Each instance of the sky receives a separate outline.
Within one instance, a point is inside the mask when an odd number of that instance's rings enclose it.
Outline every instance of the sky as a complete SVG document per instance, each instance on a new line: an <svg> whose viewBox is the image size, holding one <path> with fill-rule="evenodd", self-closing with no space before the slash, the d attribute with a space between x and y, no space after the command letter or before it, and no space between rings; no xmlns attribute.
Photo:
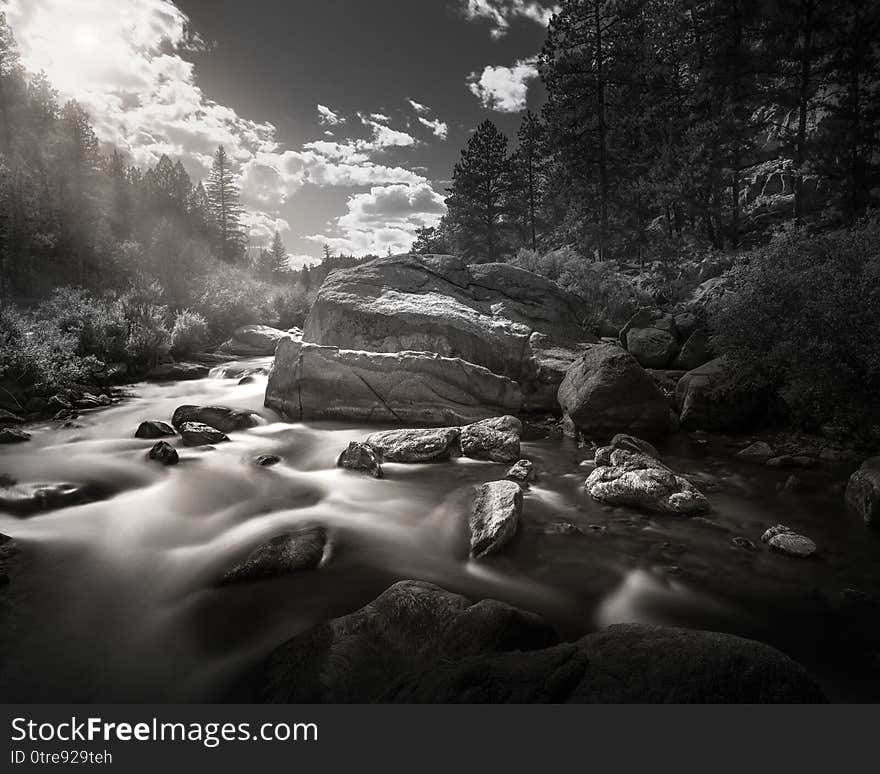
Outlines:
<svg viewBox="0 0 880 774"><path fill-rule="evenodd" d="M182 160L195 181L206 178L214 149L222 143L237 164L250 245L265 245L279 229L295 266L316 260L326 243L336 252L358 255L406 251L418 227L436 225L442 215L452 169L474 126L488 117L513 139L525 109L539 110L543 95L535 64L554 3L525 0L155 0L0 0L29 71L44 70L62 97L78 99L89 111L100 141L123 150L140 166L153 165L163 153Z"/></svg>

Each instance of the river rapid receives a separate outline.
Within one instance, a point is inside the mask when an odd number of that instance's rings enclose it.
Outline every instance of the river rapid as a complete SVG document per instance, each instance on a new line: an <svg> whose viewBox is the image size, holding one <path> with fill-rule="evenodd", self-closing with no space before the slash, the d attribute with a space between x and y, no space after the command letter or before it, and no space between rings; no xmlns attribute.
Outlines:
<svg viewBox="0 0 880 774"><path fill-rule="evenodd" d="M20 544L9 585L0 590L0 694L8 701L217 701L226 698L250 668L278 644L317 623L359 608L399 578L423 579L475 598L493 597L544 615L568 639L616 622L643 622L727 631L768 642L802 662L833 700L880 700L880 608L880 537L844 511L841 485L850 469L814 469L797 474L812 485L803 493L784 493L777 487L791 472L736 461L734 446L712 437L677 436L659 448L666 463L701 487L714 506L707 518L649 515L592 502L582 490L593 453L569 440L524 440L523 456L533 460L539 479L526 491L521 532L499 557L468 561L467 519L473 484L503 478L508 465L462 459L423 465L386 464L384 480L336 468L335 460L347 444L378 428L350 424L289 424L263 405L265 376L245 385L218 376L202 380L132 386L131 397L112 407L80 415L75 428L51 423L30 427L31 442L0 448L0 473L18 482L66 482L99 485L106 499L22 518L0 512L0 530ZM167 469L146 459L152 442L132 437L141 420L169 420L176 406L186 403L251 409L259 412L263 423L213 448L180 448L181 464ZM279 579L219 588L214 581L258 544L295 524L324 524L331 540L321 568ZM819 545L817 557L803 561L769 552L759 539L764 530L780 521ZM277 454L283 462L265 469L252 464L258 454ZM268 366L265 359L243 362L242 367Z"/></svg>

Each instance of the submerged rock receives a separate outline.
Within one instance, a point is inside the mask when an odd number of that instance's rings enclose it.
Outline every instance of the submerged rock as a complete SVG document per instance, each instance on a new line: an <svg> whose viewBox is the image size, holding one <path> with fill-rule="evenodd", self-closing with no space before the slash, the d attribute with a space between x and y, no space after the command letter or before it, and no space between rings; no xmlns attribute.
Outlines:
<svg viewBox="0 0 880 774"><path fill-rule="evenodd" d="M509 415L480 421L461 428L459 441L462 454L469 458L502 462L512 462L520 457L520 443L523 427L521 421L515 417Z"/></svg>
<svg viewBox="0 0 880 774"><path fill-rule="evenodd" d="M259 420L254 412L221 406L208 406L182 405L175 410L172 419L172 425L179 430L184 423L200 423L225 433L248 429L259 425Z"/></svg>
<svg viewBox="0 0 880 774"><path fill-rule="evenodd" d="M817 550L816 544L810 539L802 535L791 532L782 532L771 537L768 542L771 549L796 558L807 558L815 554Z"/></svg>
<svg viewBox="0 0 880 774"><path fill-rule="evenodd" d="M495 481L478 486L469 522L470 534L470 553L472 557L479 558L498 551L516 532L522 511L523 501L522 490L519 485L511 481Z"/></svg>
<svg viewBox="0 0 880 774"><path fill-rule="evenodd" d="M321 527L309 526L288 531L274 537L257 547L243 560L226 573L220 581L220 586L276 578L292 572L317 568L321 563L327 539L326 531Z"/></svg>
<svg viewBox="0 0 880 774"><path fill-rule="evenodd" d="M375 451L369 446L363 443L352 441L346 449L341 454L337 460L337 467L366 472L376 478L383 478L383 471L379 459Z"/></svg>
<svg viewBox="0 0 880 774"><path fill-rule="evenodd" d="M850 476L845 493L845 502L848 510L862 518L866 524L874 526L880 525L880 457L874 457L866 460L857 471Z"/></svg>
<svg viewBox="0 0 880 774"><path fill-rule="evenodd" d="M669 403L654 381L629 353L611 344L597 344L590 347L568 370L559 388L558 396L561 407L583 433L596 438L609 437L622 432L659 436L669 432L672 428Z"/></svg>
<svg viewBox="0 0 880 774"><path fill-rule="evenodd" d="M660 459L659 453L653 445L646 441L633 435L623 434L617 434L612 439L610 445L611 450L621 450L645 454L658 460Z"/></svg>
<svg viewBox="0 0 880 774"><path fill-rule="evenodd" d="M618 625L561 645L554 631L537 616L494 600L472 601L427 583L403 580L361 609L296 636L275 650L256 672L252 695L263 701L291 703L402 702L572 703L579 702L722 703L823 702L823 694L798 664L769 646L725 634L639 625Z"/></svg>
<svg viewBox="0 0 880 774"><path fill-rule="evenodd" d="M230 440L224 433L215 428L199 422L185 422L180 425L179 429L183 442L187 446L199 446L227 442Z"/></svg>
<svg viewBox="0 0 880 774"><path fill-rule="evenodd" d="M30 433L14 427L0 427L0 444L9 444L25 442L31 439Z"/></svg>
<svg viewBox="0 0 880 774"><path fill-rule="evenodd" d="M506 477L524 483L531 482L534 478L534 467L532 462L527 459L520 459L506 472Z"/></svg>
<svg viewBox="0 0 880 774"><path fill-rule="evenodd" d="M166 466L176 465L179 461L179 455L175 448L165 441L159 441L148 451L148 459L158 462Z"/></svg>
<svg viewBox="0 0 880 774"><path fill-rule="evenodd" d="M109 492L94 484L66 483L21 483L0 487L0 512L6 512L22 517L43 511L55 510L95 501L107 496Z"/></svg>
<svg viewBox="0 0 880 774"><path fill-rule="evenodd" d="M253 463L258 467L271 467L281 462L281 458L276 455L262 454L253 459Z"/></svg>
<svg viewBox="0 0 880 774"><path fill-rule="evenodd" d="M135 433L136 438L149 439L153 439L177 435L175 429L166 423L160 421L150 420L141 423Z"/></svg>
<svg viewBox="0 0 880 774"><path fill-rule="evenodd" d="M431 462L448 459L460 435L460 428L449 427L433 429L407 429L383 431L371 434L365 440L365 445L369 447L383 460L388 462L415 463Z"/></svg>

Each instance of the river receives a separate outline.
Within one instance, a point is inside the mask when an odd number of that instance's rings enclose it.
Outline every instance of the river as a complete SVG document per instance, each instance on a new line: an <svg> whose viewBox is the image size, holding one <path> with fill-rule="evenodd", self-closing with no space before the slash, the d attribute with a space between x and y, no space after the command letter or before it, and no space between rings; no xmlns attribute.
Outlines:
<svg viewBox="0 0 880 774"><path fill-rule="evenodd" d="M0 472L17 481L64 481L100 485L107 499L23 518L0 513L0 529L22 545L10 585L0 590L0 694L10 701L221 701L251 665L282 641L316 623L358 609L397 579L419 578L474 597L493 597L541 613L567 638L616 622L634 621L729 631L773 644L803 663L834 700L880 699L876 600L880 597L880 537L844 511L841 490L848 470L818 469L798 474L814 486L804 495L778 491L790 472L736 461L732 447L719 439L678 436L659 449L668 465L702 486L714 509L705 519L647 515L593 503L582 490L592 454L569 439L524 441L522 455L533 460L540 479L526 492L521 531L501 556L468 561L466 523L472 484L504 477L507 465L461 459L426 465L387 464L382 481L334 467L339 451L376 428L341 424L289 424L263 406L265 376L247 385L217 377L193 381L133 385L129 400L79 417L76 428L49 423L30 428L32 442L0 448ZM224 405L258 411L263 423L214 448L181 449L181 464L167 469L145 459L152 442L132 437L142 419L169 420L174 409L183 403ZM220 588L213 581L260 542L300 522L326 525L331 543L321 568L280 579ZM771 553L759 542L762 532L779 521L812 538L821 548L814 560L799 560ZM252 464L258 454L277 454L283 462L265 469ZM734 545L736 536L754 541L756 551ZM266 359L244 362L243 367L267 366Z"/></svg>

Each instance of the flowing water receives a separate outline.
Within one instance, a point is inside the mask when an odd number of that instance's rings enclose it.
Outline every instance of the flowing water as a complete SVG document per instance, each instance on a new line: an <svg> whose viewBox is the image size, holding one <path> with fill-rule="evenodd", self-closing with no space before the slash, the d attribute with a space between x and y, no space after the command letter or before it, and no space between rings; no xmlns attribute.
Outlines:
<svg viewBox="0 0 880 774"><path fill-rule="evenodd" d="M707 518L650 516L589 501L582 488L592 454L569 440L525 441L522 455L532 459L541 478L526 492L522 528L503 556L468 561L466 524L472 484L503 477L507 466L464 459L425 465L387 464L383 481L334 467L341 449L377 428L343 424L289 424L262 405L266 378L241 386L234 377L134 386L131 398L109 408L82 415L73 429L51 423L33 428L31 443L0 448L0 473L19 482L62 481L101 487L106 499L23 518L0 514L0 530L21 544L10 585L0 590L0 693L9 701L209 701L223 699L246 671L277 644L319 622L358 609L399 578L424 579L472 597L493 597L541 613L568 639L611 623L634 621L729 631L769 642L802 661L835 699L880 698L876 600L880 591L880 538L844 512L840 487L848 471L814 470L800 475L816 486L805 495L780 494L776 485L791 473L735 462L732 448L679 436L661 449L665 462L703 487L714 507ZM132 437L142 419L166 420L183 403L223 405L259 411L263 423L214 448L181 449L181 464L167 469L145 459L152 442ZM296 524L325 524L331 539L320 570L234 587L216 587L215 580L262 541ZM769 553L759 540L763 530L779 521L813 538L821 549L816 559L804 561ZM277 454L283 462L267 469L252 464L258 454ZM757 543L754 552L733 545L735 535Z"/></svg>

